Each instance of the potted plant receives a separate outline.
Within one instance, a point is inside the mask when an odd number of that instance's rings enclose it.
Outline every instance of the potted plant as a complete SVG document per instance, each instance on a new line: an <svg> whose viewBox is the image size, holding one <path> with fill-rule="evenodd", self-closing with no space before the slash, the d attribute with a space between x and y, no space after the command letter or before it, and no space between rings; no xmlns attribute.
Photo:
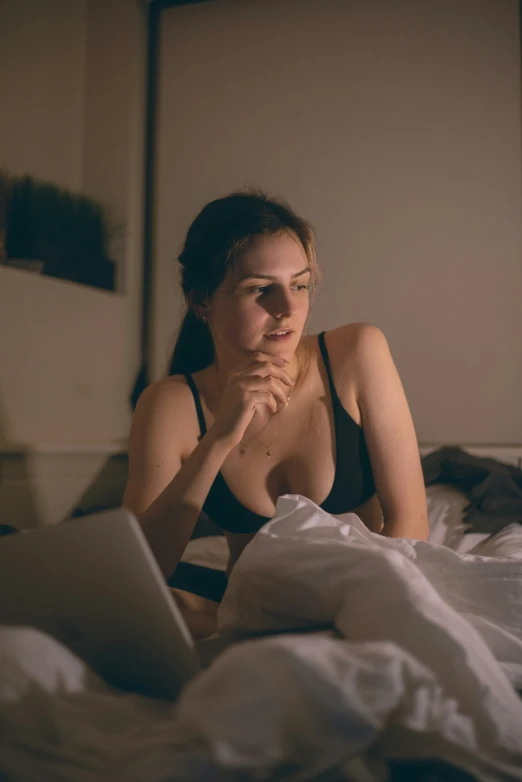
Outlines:
<svg viewBox="0 0 522 782"><path fill-rule="evenodd" d="M109 218L103 205L91 198L29 176L10 178L5 188L4 221L5 227L4 264L37 270L43 274L110 290L115 289L115 264L108 256L110 233ZM0 210L2 202L0 185Z"/></svg>

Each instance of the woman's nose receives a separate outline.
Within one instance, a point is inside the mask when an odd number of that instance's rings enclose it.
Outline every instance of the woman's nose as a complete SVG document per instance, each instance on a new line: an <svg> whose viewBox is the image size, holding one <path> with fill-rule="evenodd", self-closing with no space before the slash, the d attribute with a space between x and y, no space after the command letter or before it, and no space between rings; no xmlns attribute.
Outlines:
<svg viewBox="0 0 522 782"><path fill-rule="evenodd" d="M282 291L278 293L278 294L273 303L273 314L275 318L290 317L294 310L294 303L290 292Z"/></svg>

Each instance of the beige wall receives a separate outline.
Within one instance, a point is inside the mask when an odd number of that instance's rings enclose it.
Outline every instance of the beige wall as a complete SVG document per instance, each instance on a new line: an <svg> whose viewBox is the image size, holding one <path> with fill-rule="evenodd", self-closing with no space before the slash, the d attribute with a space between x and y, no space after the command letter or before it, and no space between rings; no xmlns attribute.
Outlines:
<svg viewBox="0 0 522 782"><path fill-rule="evenodd" d="M139 365L142 199L143 106L145 69L145 32L143 14L134 0L24 0L0 5L0 62L8 65L10 78L1 80L3 90L9 81L7 98L2 99L2 121L0 125L0 163L19 173L26 171L87 192L106 201L126 223L125 244L119 244L124 270L121 293L114 294L0 266L0 449L15 443L30 449L43 443L110 443L127 438L131 415L129 397Z"/></svg>
<svg viewBox="0 0 522 782"><path fill-rule="evenodd" d="M86 31L87 38L84 95L84 114L82 160L82 191L103 202L109 212L114 231L110 257L120 262L120 289L124 287L125 274L122 268L128 231L127 216L129 185L131 180L130 167L130 141L135 117L130 114L132 97L140 80L144 75L145 63L135 45L136 9L132 0L87 0ZM137 149L132 148L133 156Z"/></svg>
<svg viewBox="0 0 522 782"><path fill-rule="evenodd" d="M358 319L377 323L387 334L407 391L421 442L522 443L521 407L522 373L518 344L522 326L520 244L520 90L517 3L513 0L395 0L391 3L363 0L222 0L218 3L165 12L159 147L156 302L154 353L156 375L164 369L179 311L174 260L189 222L205 201L248 182L282 193L317 226L319 254L326 272L326 286L312 317L314 331ZM1 81L0 163L73 187L82 187L108 202L125 221L123 293L115 295L0 266L0 451L15 443L33 453L57 452L65 465L69 453L87 452L90 467L74 477L64 473L67 492L44 485L31 466L35 509L21 512L31 523L54 521L73 505L109 452L127 436L130 417L128 398L138 367L141 258L144 37L143 18L135 0L19 0L0 4L0 47Z"/></svg>
<svg viewBox="0 0 522 782"><path fill-rule="evenodd" d="M387 335L408 396L420 443L522 443L522 369L520 339L522 332L520 60L517 0L350 0L225 0L164 12L157 195L154 372L163 373L180 316L175 260L190 221L206 202L244 184L256 184L283 195L315 225L326 282L311 319L312 330L330 329L344 322L363 320L377 324Z"/></svg>
<svg viewBox="0 0 522 782"><path fill-rule="evenodd" d="M5 166L13 173L22 174L28 173L74 189L81 187L81 152L83 141L83 123L86 44L86 20L87 0L17 0L13 2L3 0L0 4L0 102L2 118L0 124L0 166Z"/></svg>
<svg viewBox="0 0 522 782"><path fill-rule="evenodd" d="M2 369L0 381L0 411L4 441L26 444L45 441L109 441L126 436L129 418L127 399L132 382L129 364L128 302L124 296L115 295L88 287L0 266L0 350Z"/></svg>

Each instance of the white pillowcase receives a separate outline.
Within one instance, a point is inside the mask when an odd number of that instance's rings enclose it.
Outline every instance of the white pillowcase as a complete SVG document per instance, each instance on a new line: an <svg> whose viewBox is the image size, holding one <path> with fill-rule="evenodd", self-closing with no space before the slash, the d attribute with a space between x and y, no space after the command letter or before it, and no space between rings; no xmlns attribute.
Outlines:
<svg viewBox="0 0 522 782"><path fill-rule="evenodd" d="M202 537L192 540L190 540L186 548L181 561L218 570L226 571L229 553L227 542L225 536Z"/></svg>
<svg viewBox="0 0 522 782"><path fill-rule="evenodd" d="M445 484L434 484L426 488L428 516L430 530L429 541L435 544L444 545L459 553L467 553L489 536L483 533L475 533L463 534L468 527L462 520L463 510L469 501L465 493L458 488Z"/></svg>
<svg viewBox="0 0 522 782"><path fill-rule="evenodd" d="M468 526L463 521L463 511L469 501L465 493L455 487L445 484L433 484L426 489L430 533L429 542L444 545L460 554L469 553L482 556L507 557L522 558L522 525L515 523L494 534L480 533L472 533L464 534Z"/></svg>

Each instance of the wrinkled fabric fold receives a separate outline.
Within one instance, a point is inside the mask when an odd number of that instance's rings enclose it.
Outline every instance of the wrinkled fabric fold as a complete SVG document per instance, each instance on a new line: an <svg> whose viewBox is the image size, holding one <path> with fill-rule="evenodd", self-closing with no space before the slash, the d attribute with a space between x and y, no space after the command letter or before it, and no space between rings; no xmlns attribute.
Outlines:
<svg viewBox="0 0 522 782"><path fill-rule="evenodd" d="M436 759L486 782L522 782L522 702L514 690L522 681L522 538L519 552L514 535L489 541L481 548L488 556L461 554L430 543L387 538L370 533L355 514L333 517L299 494L279 498L275 516L246 547L234 568L218 616L222 638L243 638L251 633L277 633L265 638L238 641L186 685L175 705L114 691L58 642L27 628L0 628L0 775L21 782L92 782L107 778L114 782L177 782L200 779L210 782L256 782L326 780L341 782L383 782L389 778L389 764L396 759ZM312 632L319 626L333 628L335 632ZM430 782L446 777L429 774Z"/></svg>
<svg viewBox="0 0 522 782"><path fill-rule="evenodd" d="M235 567L218 614L219 635L281 630L288 628L332 624L348 642L392 645L429 671L439 688L441 701L453 702L459 715L469 718L472 732L467 744L455 735L449 756L442 742L443 731L425 725L419 730L432 733L430 744L434 756L458 761L476 772L471 755L479 755L485 768L489 760L522 771L522 703L514 688L522 686L522 535L520 556L513 556L511 540L510 556L502 556L502 547L490 549L495 556L461 555L445 547L421 541L387 538L370 532L355 514L332 517L306 498L294 494L279 498L275 516L246 548Z"/></svg>

